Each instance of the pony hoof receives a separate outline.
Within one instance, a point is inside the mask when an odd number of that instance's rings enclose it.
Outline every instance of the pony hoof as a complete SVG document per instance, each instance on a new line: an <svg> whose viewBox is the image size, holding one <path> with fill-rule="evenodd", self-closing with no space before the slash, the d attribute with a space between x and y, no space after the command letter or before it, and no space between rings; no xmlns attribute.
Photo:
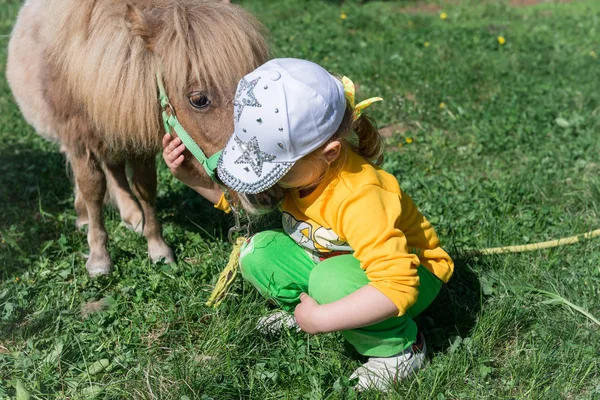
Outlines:
<svg viewBox="0 0 600 400"><path fill-rule="evenodd" d="M112 267L112 263L108 254L99 255L91 253L86 263L86 268L91 279L106 275L110 273Z"/></svg>
<svg viewBox="0 0 600 400"><path fill-rule="evenodd" d="M156 244L152 246L149 246L148 251L151 261L156 264L161 261L168 264L170 263L174 263L175 259L174 254L170 247L163 242L162 244Z"/></svg>

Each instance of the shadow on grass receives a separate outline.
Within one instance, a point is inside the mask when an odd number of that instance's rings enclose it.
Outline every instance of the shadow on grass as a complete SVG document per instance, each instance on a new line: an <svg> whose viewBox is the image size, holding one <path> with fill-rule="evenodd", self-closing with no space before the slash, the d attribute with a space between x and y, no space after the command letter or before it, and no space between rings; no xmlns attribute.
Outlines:
<svg viewBox="0 0 600 400"><path fill-rule="evenodd" d="M228 232L230 228L234 226L234 218L232 214L226 214L219 210L215 209L213 205L198 194L185 186L176 190L172 190L157 199L157 206L164 214L161 219L163 222L172 223L186 230L193 231L201 231L213 238L218 238L224 240L228 240ZM252 217L251 222L251 234L268 229L281 229L281 214L278 212L271 212L270 214ZM242 220L243 225L248 222Z"/></svg>
<svg viewBox="0 0 600 400"><path fill-rule="evenodd" d="M0 220L0 229L4 230L14 224L21 225L29 218L33 217L39 219L45 213L51 214L62 211L65 207L69 205L72 194L72 185L67 175L64 157L59 152L47 152L36 150L21 150L12 154L0 154L0 186L2 190L0 194L0 209L2 216Z"/></svg>
<svg viewBox="0 0 600 400"><path fill-rule="evenodd" d="M484 300L482 295L480 282L478 277L472 268L474 260L470 258L453 257L455 264L454 274L448 284L444 285L434 302L417 319L417 324L426 337L429 349L435 352L443 352L451 345L450 336L468 337L475 325Z"/></svg>
<svg viewBox="0 0 600 400"><path fill-rule="evenodd" d="M73 208L73 186L63 155L56 151L45 151L41 149L25 149L9 146L0 152L0 232L0 238L4 241L0 245L0 280L27 270L33 261L37 260L43 253L42 248L47 241L60 239L62 234L75 231L75 214ZM186 187L178 186L156 200L160 221L174 224L185 231L200 232L212 238L227 240L228 228L233 225L233 218L216 209L199 195ZM118 218L118 213L105 206L105 218L110 217ZM87 244L82 251L87 253Z"/></svg>
<svg viewBox="0 0 600 400"><path fill-rule="evenodd" d="M443 285L436 299L426 310L415 319L420 332L425 335L429 354L447 351L451 344L451 337L458 336L465 338L469 336L476 323L484 299L481 293L479 278L471 268L473 260L468 258L453 257L455 264L454 274L448 284ZM365 362L368 358L360 354L346 341L343 347L352 358Z"/></svg>
<svg viewBox="0 0 600 400"><path fill-rule="evenodd" d="M208 201L191 189L183 186L175 190L171 190L164 195L157 197L157 209L159 212L161 222L174 224L184 230L195 232L200 231L212 238L226 240L229 227L233 225L233 217L218 210Z"/></svg>
<svg viewBox="0 0 600 400"><path fill-rule="evenodd" d="M65 223L56 218L64 209L72 206L72 186L66 172L64 157L58 152L13 147L5 149L3 154L0 154L0 211L0 235L2 239L0 246L0 280L28 269L34 259L38 258L39 249L47 240L58 239L57 224Z"/></svg>

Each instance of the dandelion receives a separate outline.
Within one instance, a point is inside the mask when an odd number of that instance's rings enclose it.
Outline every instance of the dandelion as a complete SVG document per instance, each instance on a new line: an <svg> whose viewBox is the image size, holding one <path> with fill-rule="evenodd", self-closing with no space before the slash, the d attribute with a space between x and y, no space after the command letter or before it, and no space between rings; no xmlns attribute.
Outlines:
<svg viewBox="0 0 600 400"><path fill-rule="evenodd" d="M443 102L442 101L439 105L440 110L441 109L445 109L446 108L446 104Z"/></svg>
<svg viewBox="0 0 600 400"><path fill-rule="evenodd" d="M590 51L589 55L594 58L598 58L598 56L596 52L592 50L593 51Z"/></svg>
<svg viewBox="0 0 600 400"><path fill-rule="evenodd" d="M343 11L340 15L340 19L343 20L347 19L347 14L344 12Z"/></svg>
<svg viewBox="0 0 600 400"><path fill-rule="evenodd" d="M444 12L440 14L440 19L444 20L447 19L448 16L447 13Z"/></svg>
<svg viewBox="0 0 600 400"><path fill-rule="evenodd" d="M20 280L20 278L19 277L15 277L15 282L19 282Z"/></svg>
<svg viewBox="0 0 600 400"><path fill-rule="evenodd" d="M500 45L504 45L506 43L506 39L502 36L498 36L497 40Z"/></svg>
<svg viewBox="0 0 600 400"><path fill-rule="evenodd" d="M424 47L429 47L430 46L430 42L425 42L424 45Z"/></svg>
<svg viewBox="0 0 600 400"><path fill-rule="evenodd" d="M413 141L414 140L410 137L406 137L405 141L406 141L407 144L411 144Z"/></svg>
<svg viewBox="0 0 600 400"><path fill-rule="evenodd" d="M397 145L398 148L402 148L403 147L403 143L399 142Z"/></svg>

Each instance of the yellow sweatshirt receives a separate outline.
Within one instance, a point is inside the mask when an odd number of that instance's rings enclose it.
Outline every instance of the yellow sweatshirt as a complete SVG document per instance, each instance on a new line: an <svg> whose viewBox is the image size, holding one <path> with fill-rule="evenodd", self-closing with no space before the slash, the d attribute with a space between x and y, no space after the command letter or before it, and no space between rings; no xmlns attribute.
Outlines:
<svg viewBox="0 0 600 400"><path fill-rule="evenodd" d="M365 160L350 150L342 170L332 179L323 182L308 196L300 198L297 190L290 191L282 204L284 230L317 261L339 254L352 253L360 262L372 286L384 293L399 309L398 315L402 315L417 301L419 280L416 268L421 264L445 283L449 280L453 272L453 263L450 257L439 245L439 240L432 226L418 210L410 197L401 190L395 177Z"/></svg>

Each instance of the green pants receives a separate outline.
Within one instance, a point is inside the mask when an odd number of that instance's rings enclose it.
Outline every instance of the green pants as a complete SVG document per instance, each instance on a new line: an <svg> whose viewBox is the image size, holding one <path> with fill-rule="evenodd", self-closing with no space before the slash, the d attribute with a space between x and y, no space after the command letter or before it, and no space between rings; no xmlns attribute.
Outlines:
<svg viewBox="0 0 600 400"><path fill-rule="evenodd" d="M256 235L242 248L240 262L242 276L260 291L262 295L273 300L286 310L292 312L299 301L300 294L305 291L320 304L327 304L338 300L350 294L369 283L369 279L360 267L360 262L351 255L340 255L317 263L292 239L282 231L265 231ZM418 301L403 316L393 317L373 325L341 332L344 336L356 349L361 354L366 356L387 357L400 353L416 341L417 327L413 319L431 304L439 292L442 282L424 267L419 265L418 272L420 280Z"/></svg>

